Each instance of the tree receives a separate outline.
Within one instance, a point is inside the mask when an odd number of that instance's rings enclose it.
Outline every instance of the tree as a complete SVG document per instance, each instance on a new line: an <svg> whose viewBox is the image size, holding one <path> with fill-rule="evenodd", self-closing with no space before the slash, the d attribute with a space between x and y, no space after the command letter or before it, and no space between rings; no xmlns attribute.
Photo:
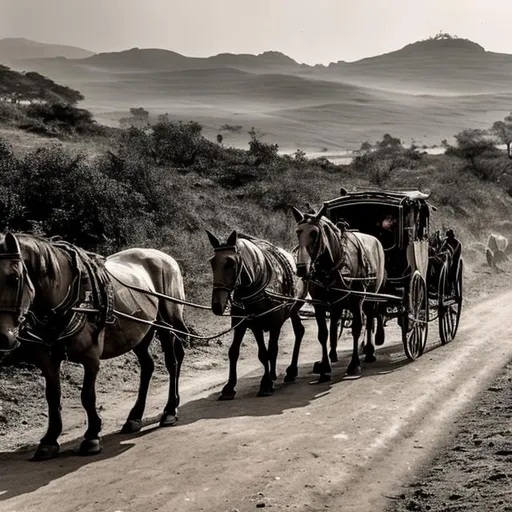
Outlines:
<svg viewBox="0 0 512 512"><path fill-rule="evenodd" d="M84 99L83 95L79 92L66 86L58 84L46 77L35 72L20 73L0 64L0 100L6 100L15 103L22 101L36 102L57 103L73 105Z"/></svg>
<svg viewBox="0 0 512 512"><path fill-rule="evenodd" d="M511 147L512 143L512 112L501 121L496 121L492 126L491 131L495 136L500 143L505 144L507 148L507 152L508 156L512 159L512 151Z"/></svg>
<svg viewBox="0 0 512 512"><path fill-rule="evenodd" d="M446 152L447 155L457 156L469 160L473 168L476 168L476 158L487 152L497 150L494 141L488 137L487 131L479 129L465 129L455 136L456 146L448 146Z"/></svg>

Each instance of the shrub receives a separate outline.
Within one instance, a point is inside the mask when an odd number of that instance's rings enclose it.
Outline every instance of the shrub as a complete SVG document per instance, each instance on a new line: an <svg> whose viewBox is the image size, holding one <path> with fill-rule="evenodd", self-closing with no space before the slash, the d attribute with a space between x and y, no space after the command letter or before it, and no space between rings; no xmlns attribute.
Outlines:
<svg viewBox="0 0 512 512"><path fill-rule="evenodd" d="M249 147L249 154L255 158L255 165L268 164L273 163L276 159L278 155L278 144L265 143L261 141L254 127L248 132L250 136Z"/></svg>

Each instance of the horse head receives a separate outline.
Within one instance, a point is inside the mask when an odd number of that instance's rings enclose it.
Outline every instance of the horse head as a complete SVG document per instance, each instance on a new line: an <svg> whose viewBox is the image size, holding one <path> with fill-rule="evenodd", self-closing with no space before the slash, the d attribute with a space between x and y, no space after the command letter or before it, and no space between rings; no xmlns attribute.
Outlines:
<svg viewBox="0 0 512 512"><path fill-rule="evenodd" d="M213 287L211 308L214 314L219 316L223 315L229 299L237 284L241 272L242 264L240 256L238 252L237 245L238 236L236 231L232 232L224 244L214 235L210 232L206 231L211 244L215 252L210 261L213 273Z"/></svg>
<svg viewBox="0 0 512 512"><path fill-rule="evenodd" d="M20 245L15 235L8 233L0 240L0 352L8 352L17 347L18 343L17 339L19 328L30 307L35 295L34 287L27 272L23 258Z"/></svg>
<svg viewBox="0 0 512 512"><path fill-rule="evenodd" d="M291 208L298 226L296 231L298 238L297 263L297 275L300 277L306 277L309 273L311 265L325 250L329 251L329 245L324 242L325 235L324 230L325 224L331 222L323 218L328 206L324 204L322 208L315 214L304 214L294 207Z"/></svg>

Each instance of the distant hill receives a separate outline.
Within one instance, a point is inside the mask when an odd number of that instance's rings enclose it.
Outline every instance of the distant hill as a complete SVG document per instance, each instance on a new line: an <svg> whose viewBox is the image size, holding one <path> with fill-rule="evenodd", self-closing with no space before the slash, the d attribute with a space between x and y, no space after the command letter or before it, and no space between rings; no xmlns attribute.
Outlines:
<svg viewBox="0 0 512 512"><path fill-rule="evenodd" d="M269 51L258 55L226 53L204 58L190 57L168 50L158 49L146 49L132 48L132 49L119 52L102 53L94 55L80 62L85 66L91 66L116 71L155 70L171 70L202 69L224 67L255 71L262 71L270 69L284 69L291 70L300 68L299 64L289 57L279 52Z"/></svg>
<svg viewBox="0 0 512 512"><path fill-rule="evenodd" d="M94 53L80 48L70 46L40 43L24 38L6 38L0 40L0 63L7 63L22 59L33 59L46 58L63 57L69 59L83 59L91 56Z"/></svg>
<svg viewBox="0 0 512 512"><path fill-rule="evenodd" d="M316 66L314 71L307 71L308 75L320 76L326 79L338 79L346 82L416 93L454 93L472 93L505 92L512 90L512 55L489 52L479 45L466 39L456 38L442 38L425 40L410 44L397 51L352 62L331 63L328 67Z"/></svg>
<svg viewBox="0 0 512 512"><path fill-rule="evenodd" d="M465 128L486 127L512 111L512 55L489 52L477 43L461 38L444 36L413 43L393 52L352 62L340 62L315 66L304 65L275 50L256 55L226 53L204 58L189 57L169 50L133 48L125 51L95 54L80 59L60 58L35 58L19 60L12 67L18 70L33 70L80 91L86 98L82 106L89 109L103 122L115 124L134 106L142 106L154 115L168 112L173 119L198 120L212 137L223 124L243 125L245 131L255 125L285 147L336 148L357 147L359 141L376 138L386 132L435 144Z"/></svg>

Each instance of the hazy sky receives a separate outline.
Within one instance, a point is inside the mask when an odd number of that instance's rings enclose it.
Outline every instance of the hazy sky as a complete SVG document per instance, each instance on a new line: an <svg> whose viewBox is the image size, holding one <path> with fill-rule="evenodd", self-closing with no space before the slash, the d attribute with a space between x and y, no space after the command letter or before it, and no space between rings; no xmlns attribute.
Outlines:
<svg viewBox="0 0 512 512"><path fill-rule="evenodd" d="M120 50L135 47L156 47L169 49L191 56L207 56L223 52L244 53L260 53L266 50L279 50L301 62L313 64L342 60L354 60L398 49L410 42L433 35L440 30L473 40L491 51L512 53L512 0L235 0L0 0L0 37L25 37L43 42L76 45L96 52Z"/></svg>

